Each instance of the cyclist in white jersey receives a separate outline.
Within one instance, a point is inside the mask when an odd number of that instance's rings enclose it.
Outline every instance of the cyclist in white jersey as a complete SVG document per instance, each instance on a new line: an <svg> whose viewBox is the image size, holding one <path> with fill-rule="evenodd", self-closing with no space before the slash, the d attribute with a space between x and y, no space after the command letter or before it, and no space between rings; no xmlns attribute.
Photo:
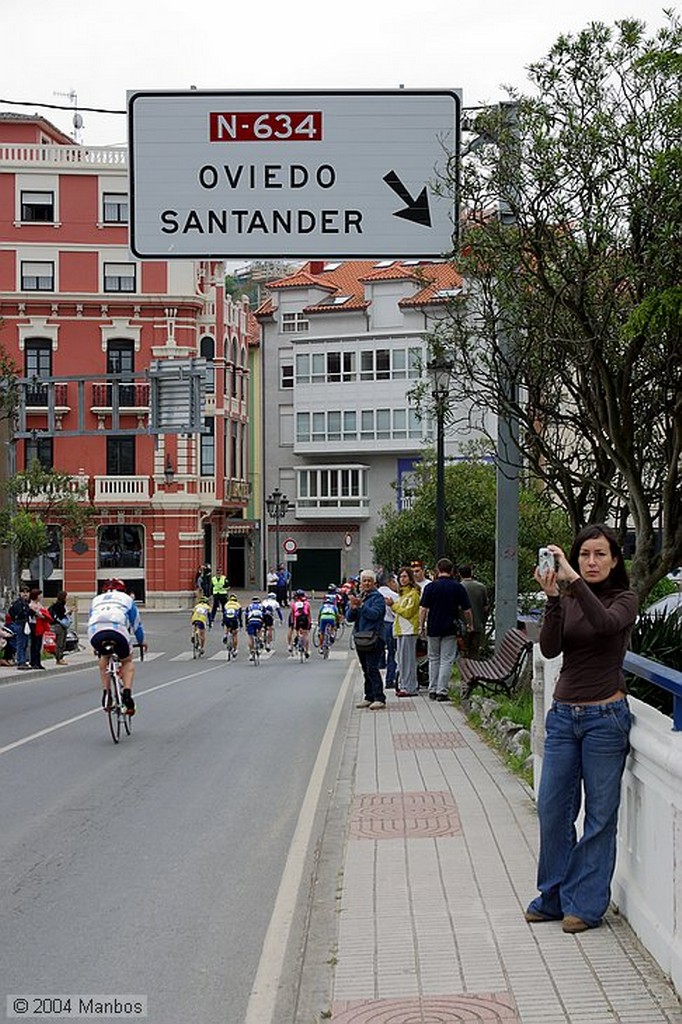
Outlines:
<svg viewBox="0 0 682 1024"><path fill-rule="evenodd" d="M111 642L120 662L123 687L123 700L129 716L135 715L135 703L132 697L132 690L135 673L130 640L132 634L143 649L147 649L143 629L135 601L126 591L126 584L119 579L109 579L103 585L103 592L93 599L90 608L88 626L88 638L98 657L99 669L103 692L102 699L103 706L108 686L107 671L109 655L101 649L105 641Z"/></svg>

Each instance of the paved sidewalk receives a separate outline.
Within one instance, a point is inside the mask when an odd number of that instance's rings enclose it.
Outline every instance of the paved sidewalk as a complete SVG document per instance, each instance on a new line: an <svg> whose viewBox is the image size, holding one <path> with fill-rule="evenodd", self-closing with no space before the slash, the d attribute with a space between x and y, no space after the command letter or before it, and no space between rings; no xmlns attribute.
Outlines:
<svg viewBox="0 0 682 1024"><path fill-rule="evenodd" d="M576 936L562 933L560 922L528 926L522 912L535 891L537 824L532 796L467 724L464 716L450 704L430 702L423 691L414 699L397 699L390 691L386 711L353 710L360 717L357 762L346 841L331 1012L334 1024L612 1024L682 1024L682 1008L671 986L621 917L610 910L601 928Z"/></svg>
<svg viewBox="0 0 682 1024"><path fill-rule="evenodd" d="M19 670L16 665L8 666L0 666L0 684L24 680L31 677L56 676L77 668L96 667L96 661L93 655L92 649L81 640L82 650L66 653L65 656L66 666L57 666L54 657L45 657L42 662L46 671L38 669Z"/></svg>

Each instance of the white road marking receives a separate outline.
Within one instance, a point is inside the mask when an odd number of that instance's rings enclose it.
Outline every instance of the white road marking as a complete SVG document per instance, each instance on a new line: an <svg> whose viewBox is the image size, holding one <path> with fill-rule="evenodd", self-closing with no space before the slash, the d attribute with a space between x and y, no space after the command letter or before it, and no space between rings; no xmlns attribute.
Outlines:
<svg viewBox="0 0 682 1024"><path fill-rule="evenodd" d="M284 959L301 885L306 853L309 846L316 812L334 738L353 678L356 665L355 661L348 668L326 728L303 802L283 873L249 1001L244 1024L272 1024L276 1005L276 1000L284 966Z"/></svg>
<svg viewBox="0 0 682 1024"><path fill-rule="evenodd" d="M95 714L102 714L102 710L99 706L94 709L60 722L31 734L0 748L0 755L27 744L37 739L50 734ZM214 671L214 668L207 668L200 672L163 683L145 690L135 689L134 694L138 698L191 679L195 679L201 675Z"/></svg>

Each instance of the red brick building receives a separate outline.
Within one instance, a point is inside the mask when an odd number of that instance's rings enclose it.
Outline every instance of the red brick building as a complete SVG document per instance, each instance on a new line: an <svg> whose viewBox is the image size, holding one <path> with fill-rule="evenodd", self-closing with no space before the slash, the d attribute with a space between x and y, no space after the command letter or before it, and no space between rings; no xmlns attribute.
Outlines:
<svg viewBox="0 0 682 1024"><path fill-rule="evenodd" d="M254 577L258 558L250 495L248 408L249 398L249 344L258 342L258 328L246 301L233 303L225 291L222 261L136 261L128 251L127 152L122 148L94 148L77 145L42 117L0 113L0 343L15 362L20 375L36 380L27 390L26 428L33 434L14 443L15 467L23 470L33 457L84 482L98 517L84 544L73 545L55 526L50 533L54 572L44 589L49 594L63 587L73 595L91 596L100 580L114 573L124 578L142 599L157 607L187 605L198 565L206 561L227 571L234 586L247 585ZM149 435L149 384L139 377L152 361L198 358L208 360L202 434ZM49 429L47 391L40 378L98 377L85 383L84 420L79 426L77 380L54 384L54 429ZM105 374L129 374L119 388L119 426L127 432L112 432L112 387ZM70 438L59 433L80 430L98 433Z"/></svg>

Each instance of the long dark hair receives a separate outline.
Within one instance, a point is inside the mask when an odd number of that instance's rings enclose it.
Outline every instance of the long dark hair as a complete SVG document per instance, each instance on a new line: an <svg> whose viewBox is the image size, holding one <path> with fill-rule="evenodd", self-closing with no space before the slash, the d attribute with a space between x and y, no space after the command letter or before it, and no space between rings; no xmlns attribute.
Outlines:
<svg viewBox="0 0 682 1024"><path fill-rule="evenodd" d="M608 580L609 584L618 589L629 589L630 585L628 573L625 566L623 553L620 544L614 531L606 525L598 523L586 526L578 533L572 545L568 559L571 566L580 574L579 561L579 553L582 546L586 541L603 537L608 543L612 557L618 560L612 569Z"/></svg>
<svg viewBox="0 0 682 1024"><path fill-rule="evenodd" d="M404 573L408 575L409 583L408 585L413 588L417 587L412 569L408 566L404 566L399 569L397 576L397 580L400 587L400 576Z"/></svg>

